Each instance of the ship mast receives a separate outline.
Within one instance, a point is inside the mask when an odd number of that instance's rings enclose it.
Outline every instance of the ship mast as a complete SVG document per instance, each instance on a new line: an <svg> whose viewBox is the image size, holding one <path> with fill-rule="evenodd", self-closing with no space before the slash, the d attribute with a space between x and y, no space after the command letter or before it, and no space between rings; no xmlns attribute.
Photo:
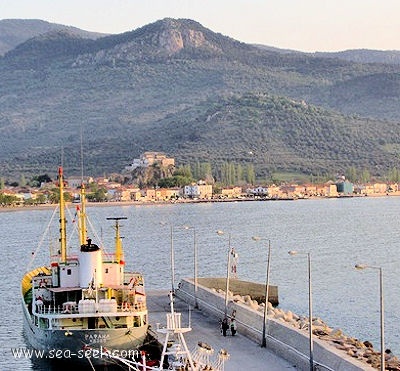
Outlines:
<svg viewBox="0 0 400 371"><path fill-rule="evenodd" d="M115 220L115 228L116 232L115 239L115 258L117 263L122 264L124 263L123 258L123 251L121 239L120 234L120 229L119 220L125 220L128 218L126 217L108 217L105 219L110 220Z"/></svg>
<svg viewBox="0 0 400 371"><path fill-rule="evenodd" d="M80 199L79 224L79 234L80 244L81 246L85 244L86 244L87 237L86 218L86 196L84 180L83 151L83 134L82 125L81 127L80 139L81 145L81 186Z"/></svg>
<svg viewBox="0 0 400 371"><path fill-rule="evenodd" d="M58 172L59 176L59 197L60 219L60 241L61 261L62 263L66 263L67 259L66 240L66 224L65 211L64 188L63 169L60 165Z"/></svg>
<svg viewBox="0 0 400 371"><path fill-rule="evenodd" d="M79 232L80 244L81 246L85 244L86 244L86 240L87 236L86 231L87 233L86 224L86 197L85 186L82 180L81 187L80 197L81 201L80 203L79 218Z"/></svg>

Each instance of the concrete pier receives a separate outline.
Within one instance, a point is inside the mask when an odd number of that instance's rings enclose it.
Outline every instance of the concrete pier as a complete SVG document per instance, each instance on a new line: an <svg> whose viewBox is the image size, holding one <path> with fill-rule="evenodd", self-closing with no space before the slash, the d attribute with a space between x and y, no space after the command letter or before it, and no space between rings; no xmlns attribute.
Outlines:
<svg viewBox="0 0 400 371"><path fill-rule="evenodd" d="M239 332L236 336L231 336L229 330L226 338L221 335L217 317L210 316L206 313L192 307L189 312L189 305L180 298L175 297L174 303L175 311L182 313L182 326L191 327L193 330L185 334L185 339L189 349L192 351L196 349L198 342L203 342L209 344L214 350L214 358L221 349L226 349L230 355L229 359L225 364L225 371L250 370L266 370L271 371L294 370L299 370L287 361L279 357L273 352L267 348L261 348L259 343L256 343ZM149 320L153 331L156 335L157 322L163 328L166 324L166 313L170 311L169 298L169 291L147 291L147 303L149 311ZM160 343L164 342L163 334L158 334L157 337Z"/></svg>
<svg viewBox="0 0 400 371"><path fill-rule="evenodd" d="M266 348L259 348L264 350L268 349L286 360L291 366L295 366L297 370L309 370L309 338L308 331L305 331L286 322L285 318L272 318L270 315L267 319L266 334ZM369 364L347 354L345 347L341 350L329 342L314 336L313 343L313 356L315 369L327 371L358 371L375 370ZM224 316L225 308L225 293L200 285L194 286L192 279L182 279L176 291L176 295L186 303L194 306L197 302L197 306L203 314L215 320ZM239 333L245 336L258 347L262 340L263 313L248 303L236 301L234 297L229 296L227 311L228 316L234 312Z"/></svg>

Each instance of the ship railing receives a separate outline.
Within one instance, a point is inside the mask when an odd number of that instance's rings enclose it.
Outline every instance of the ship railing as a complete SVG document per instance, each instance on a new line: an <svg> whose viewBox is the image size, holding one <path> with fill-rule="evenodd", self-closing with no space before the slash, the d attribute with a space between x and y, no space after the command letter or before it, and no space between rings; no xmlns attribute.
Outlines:
<svg viewBox="0 0 400 371"><path fill-rule="evenodd" d="M72 306L72 305L68 307L62 306L42 305L36 305L36 314L48 314L46 315L53 314L77 314L79 313L78 308L78 306Z"/></svg>
<svg viewBox="0 0 400 371"><path fill-rule="evenodd" d="M103 251L102 254L102 258L104 262L116 262L116 254L114 253L107 253Z"/></svg>
<svg viewBox="0 0 400 371"><path fill-rule="evenodd" d="M80 314L79 309L77 305L70 305L66 307L65 305L61 306L46 305L42 304L43 305L36 305L36 309L35 314L46 315L57 314ZM134 304L132 303L122 303L122 305L117 306L117 312L130 312L143 311L147 309L146 302L139 302Z"/></svg>
<svg viewBox="0 0 400 371"><path fill-rule="evenodd" d="M118 306L118 311L125 312L143 311L146 310L147 307L145 302L143 302L133 303L125 302L121 304L123 305Z"/></svg>

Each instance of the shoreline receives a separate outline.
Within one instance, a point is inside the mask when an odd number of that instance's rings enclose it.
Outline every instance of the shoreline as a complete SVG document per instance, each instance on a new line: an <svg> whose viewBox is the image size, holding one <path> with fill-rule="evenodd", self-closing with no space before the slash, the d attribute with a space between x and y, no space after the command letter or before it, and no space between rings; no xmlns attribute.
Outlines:
<svg viewBox="0 0 400 371"><path fill-rule="evenodd" d="M385 193L377 193L365 195L354 195L330 197L322 196L312 196L301 198L287 197L289 198L265 199L243 198L210 199L200 199L194 200L190 199L170 201L117 201L95 202L87 202L85 207L95 207L100 206L104 207L123 206L136 206L159 205L165 205L203 203L237 202L266 202L293 201L323 199L343 199L363 197L371 197L375 198L380 197L389 197L400 196L400 190L399 192ZM58 206L57 204L40 204L38 205L27 205L5 206L0 206L0 213L5 212L32 210L42 210L54 208ZM74 203L70 202L65 205L68 207L72 207L75 205L79 205L79 203Z"/></svg>

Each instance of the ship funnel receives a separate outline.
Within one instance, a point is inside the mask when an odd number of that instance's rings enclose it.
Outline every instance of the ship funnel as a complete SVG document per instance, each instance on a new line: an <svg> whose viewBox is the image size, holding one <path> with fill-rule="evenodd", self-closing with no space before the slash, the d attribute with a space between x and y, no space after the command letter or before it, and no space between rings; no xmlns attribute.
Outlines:
<svg viewBox="0 0 400 371"><path fill-rule="evenodd" d="M103 274L102 263L102 256L101 251L98 245L92 243L91 239L87 239L87 243L82 245L81 246L79 254L79 263L80 267L79 272L79 282L81 288L86 288L90 286L97 287L103 284L103 279L102 272Z"/></svg>

